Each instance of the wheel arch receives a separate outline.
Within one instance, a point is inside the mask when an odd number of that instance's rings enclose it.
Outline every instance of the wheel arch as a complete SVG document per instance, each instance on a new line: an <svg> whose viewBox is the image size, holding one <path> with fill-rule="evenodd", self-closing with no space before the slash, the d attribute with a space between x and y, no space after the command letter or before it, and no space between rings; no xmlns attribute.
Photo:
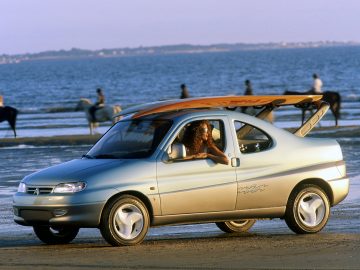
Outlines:
<svg viewBox="0 0 360 270"><path fill-rule="evenodd" d="M148 197L139 191L130 190L128 191L123 191L113 195L113 196L108 199L103 208L101 213L101 217L103 216L104 210L109 204L120 197L125 195L129 195L135 197L140 200L144 204L148 211L149 212L150 224L152 224L153 218L153 209L150 201Z"/></svg>
<svg viewBox="0 0 360 270"><path fill-rule="evenodd" d="M289 195L288 200L287 200L288 202L291 195L294 191L298 189L298 187L307 184L312 184L317 186L321 188L326 194L329 200L330 205L333 206L334 198L334 196L331 188L329 184L324 180L320 178L312 178L308 179L305 179L301 181L294 187Z"/></svg>

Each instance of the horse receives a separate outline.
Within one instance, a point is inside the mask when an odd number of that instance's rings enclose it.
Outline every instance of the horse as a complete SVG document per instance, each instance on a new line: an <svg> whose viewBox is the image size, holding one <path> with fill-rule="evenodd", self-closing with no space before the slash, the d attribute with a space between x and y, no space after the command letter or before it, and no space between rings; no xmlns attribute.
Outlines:
<svg viewBox="0 0 360 270"><path fill-rule="evenodd" d="M12 130L13 130L14 136L16 139L16 123L18 111L17 109L9 106L3 106L5 107L0 107L0 122L7 121L9 124Z"/></svg>
<svg viewBox="0 0 360 270"><path fill-rule="evenodd" d="M99 125L98 123L101 122L111 121L113 124L120 120L121 118L116 117L115 119L114 116L121 111L121 107L118 105L110 106L106 106L106 105L96 110L95 114L96 122L94 122L90 113L90 109L93 105L91 101L89 99L81 98L77 104L75 111L83 110L85 113L88 123L90 131L90 135L93 135L95 130Z"/></svg>
<svg viewBox="0 0 360 270"><path fill-rule="evenodd" d="M338 126L338 120L340 117L341 97L339 93L338 92L330 91L326 91L320 94L323 95L322 100L326 102L330 105L330 109L333 114L335 121L335 126ZM308 95L311 93L307 92L302 92L290 91L286 90L283 95ZM301 107L302 111L302 123L304 123L306 110L307 111L308 110L312 111L312 107Z"/></svg>

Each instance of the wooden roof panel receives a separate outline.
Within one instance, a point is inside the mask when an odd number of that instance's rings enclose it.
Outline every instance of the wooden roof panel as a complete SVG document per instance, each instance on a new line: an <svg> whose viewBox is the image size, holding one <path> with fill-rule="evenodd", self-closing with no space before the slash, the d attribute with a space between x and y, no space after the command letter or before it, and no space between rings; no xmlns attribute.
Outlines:
<svg viewBox="0 0 360 270"><path fill-rule="evenodd" d="M275 95L273 96L224 96L204 97L184 99L169 100L156 102L135 106L124 110L117 115L117 116L133 114L132 118L138 118L145 115L187 109L205 108L224 107L245 107L273 105L277 106L294 105L304 103L316 102L322 98L322 95Z"/></svg>

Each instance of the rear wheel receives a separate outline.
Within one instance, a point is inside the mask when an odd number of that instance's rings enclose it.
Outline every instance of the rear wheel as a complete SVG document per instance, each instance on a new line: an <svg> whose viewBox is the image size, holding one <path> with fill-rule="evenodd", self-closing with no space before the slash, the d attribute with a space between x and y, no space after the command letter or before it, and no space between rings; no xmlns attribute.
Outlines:
<svg viewBox="0 0 360 270"><path fill-rule="evenodd" d="M33 229L37 237L42 241L47 244L66 244L72 241L77 235L79 231L79 228L75 227L52 226L33 226Z"/></svg>
<svg viewBox="0 0 360 270"><path fill-rule="evenodd" d="M233 233L246 232L255 224L256 220L250 219L242 219L244 220L240 220L221 222L217 222L216 224L218 228L227 233Z"/></svg>
<svg viewBox="0 0 360 270"><path fill-rule="evenodd" d="M142 242L146 235L150 224L150 220L147 208L138 198L129 195L125 195L109 203L104 210L101 220L100 230L102 235L107 242L113 246L128 245L134 245Z"/></svg>
<svg viewBox="0 0 360 270"><path fill-rule="evenodd" d="M299 187L291 194L288 202L285 216L285 220L289 228L296 233L301 234L310 233L314 233L318 232L323 229L327 222L330 214L330 205L329 200L325 192L319 187L315 185L307 184Z"/></svg>

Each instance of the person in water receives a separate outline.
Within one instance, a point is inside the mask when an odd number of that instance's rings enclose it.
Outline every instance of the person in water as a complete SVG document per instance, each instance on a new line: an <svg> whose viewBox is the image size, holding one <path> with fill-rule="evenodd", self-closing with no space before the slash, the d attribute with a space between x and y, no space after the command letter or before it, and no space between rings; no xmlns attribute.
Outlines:
<svg viewBox="0 0 360 270"><path fill-rule="evenodd" d="M244 95L253 95L253 91L251 81L247 79L247 81L246 79L244 83L245 85L245 90Z"/></svg>
<svg viewBox="0 0 360 270"><path fill-rule="evenodd" d="M216 163L228 165L229 163L228 159L224 153L214 144L212 136L212 129L210 123L206 120L192 122L186 129L183 140L186 150L186 159L204 159L209 158Z"/></svg>
<svg viewBox="0 0 360 270"><path fill-rule="evenodd" d="M244 83L245 85L245 89L244 93L245 97L247 95L253 95L253 90L252 86L251 81L247 79L247 81L246 79ZM246 113L246 112L248 108L249 107L241 107L241 111L242 113Z"/></svg>
<svg viewBox="0 0 360 270"><path fill-rule="evenodd" d="M92 121L95 122L96 122L96 118L95 114L97 110L103 107L104 107L105 101L105 97L101 88L99 88L96 90L97 94L97 100L95 104L91 107L90 106L89 112L92 118Z"/></svg>

